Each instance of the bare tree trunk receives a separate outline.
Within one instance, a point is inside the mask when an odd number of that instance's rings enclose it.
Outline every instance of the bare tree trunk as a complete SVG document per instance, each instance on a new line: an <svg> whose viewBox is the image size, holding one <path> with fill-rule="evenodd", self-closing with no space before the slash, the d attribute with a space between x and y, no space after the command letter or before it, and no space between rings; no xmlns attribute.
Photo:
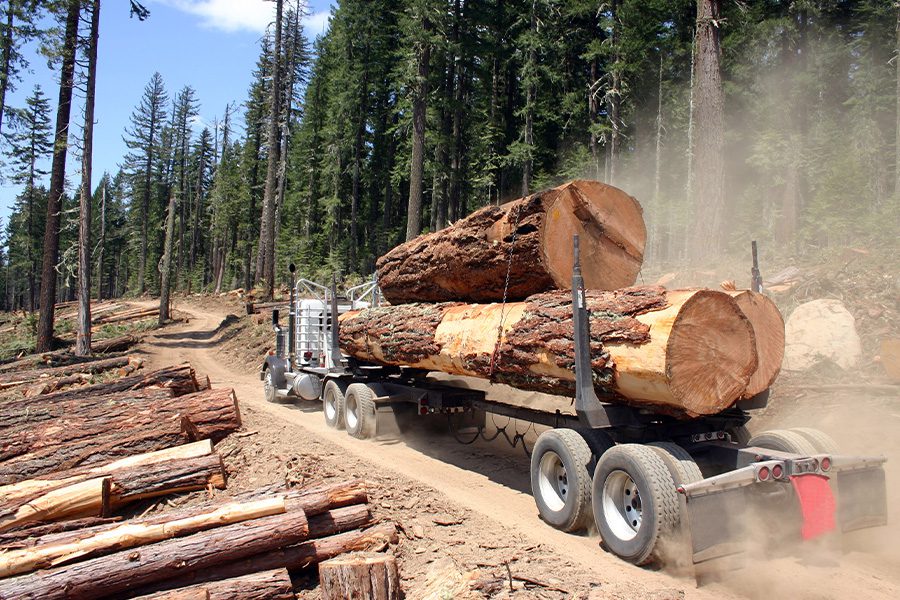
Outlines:
<svg viewBox="0 0 900 600"><path fill-rule="evenodd" d="M622 93L620 39L620 25L618 21L619 1L613 0L611 7L612 19L612 37L611 41L613 48L613 66L611 76L611 88L608 94L608 105L611 130L608 157L608 184L615 185L617 177L617 167L621 134L620 130L621 118L621 99Z"/></svg>
<svg viewBox="0 0 900 600"><path fill-rule="evenodd" d="M13 0L6 3L6 22L4 28L2 40L2 55L0 55L0 83L0 132L2 132L2 126L4 118L5 98L8 87L9 71L11 64L14 30L14 17Z"/></svg>
<svg viewBox="0 0 900 600"><path fill-rule="evenodd" d="M99 36L100 0L92 0L88 64L87 86L84 113L84 127L82 157L82 176L80 196L79 256L78 291L79 303L75 356L87 356L91 354L91 248L92 194L92 146L96 80L97 50Z"/></svg>
<svg viewBox="0 0 900 600"><path fill-rule="evenodd" d="M170 196L166 224L164 251L159 263L160 279L160 294L159 325L162 325L170 319L169 305L172 253L174 242L175 216L176 204L175 193L170 190Z"/></svg>
<svg viewBox="0 0 900 600"><path fill-rule="evenodd" d="M652 228L653 233L651 237L652 241L649 250L651 260L659 260L661 253L662 245L660 240L661 236L660 218L661 212L660 186L661 182L661 159L663 127L662 122L662 113L663 97L662 93L663 71L663 58L661 53L660 58L658 85L658 102L656 122L656 129L654 175L653 207Z"/></svg>
<svg viewBox="0 0 900 600"><path fill-rule="evenodd" d="M406 240L408 241L419 235L421 228L424 164L426 117L429 69L431 45L429 41L422 41L418 50L418 62L416 91L413 100L413 112L412 116L413 134L409 196L408 201ZM422 26L427 35L433 26L425 15L422 19Z"/></svg>
<svg viewBox="0 0 900 600"><path fill-rule="evenodd" d="M103 268L106 228L106 184L101 189L101 200L100 239L98 245L97 267L98 275L98 280L97 301L103 300Z"/></svg>
<svg viewBox="0 0 900 600"><path fill-rule="evenodd" d="M700 167L696 181L696 192L694 200L693 233L691 237L692 259L696 261L709 256L717 256L721 249L723 239L723 222L725 207L724 114L724 96L721 77L720 18L721 0L698 0L697 19L697 37L694 117L696 129L696 162Z"/></svg>
<svg viewBox="0 0 900 600"><path fill-rule="evenodd" d="M265 282L266 286L264 295L265 299L272 299L274 291L274 254L277 181L277 171L280 160L280 120L281 104L280 100L281 86L281 61L283 0L276 0L275 39L273 51L272 82L269 112L267 170L260 233L260 252L262 256L262 273L257 272L257 279Z"/></svg>
<svg viewBox="0 0 900 600"><path fill-rule="evenodd" d="M895 202L900 206L900 2L896 2L897 11L896 34L896 49L894 58L896 71L896 92L897 112L896 117L897 123L895 149Z"/></svg>
<svg viewBox="0 0 900 600"><path fill-rule="evenodd" d="M350 254L349 267L351 272L355 272L359 269L358 258L358 232L359 208L361 197L360 182L363 147L365 128L367 120L368 86L369 69L365 66L360 91L358 110L358 120L355 134L352 182L351 207L350 238ZM368 65L368 46L363 55L363 64Z"/></svg>
<svg viewBox="0 0 900 600"><path fill-rule="evenodd" d="M54 331L54 309L57 289L56 268L59 251L59 236L62 196L64 192L68 131L69 127L73 86L78 24L81 5L79 0L69 0L67 12L60 83L50 187L47 209L40 297L40 313L37 332L36 352L51 351Z"/></svg>

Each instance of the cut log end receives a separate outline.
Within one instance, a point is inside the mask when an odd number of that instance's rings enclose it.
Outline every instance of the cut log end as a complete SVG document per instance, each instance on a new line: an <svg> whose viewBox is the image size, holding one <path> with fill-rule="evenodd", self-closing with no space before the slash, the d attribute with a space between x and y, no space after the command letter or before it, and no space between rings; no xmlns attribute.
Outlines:
<svg viewBox="0 0 900 600"><path fill-rule="evenodd" d="M714 414L732 405L735 399L742 396L758 364L753 328L734 300L726 294L708 290L695 293L680 307L667 342L666 361L666 372L671 393L679 402L680 407L690 416Z"/></svg>
<svg viewBox="0 0 900 600"><path fill-rule="evenodd" d="M763 294L746 290L731 293L741 310L748 318L753 328L759 361L756 371L752 374L743 398L750 398L768 389L774 382L780 372L785 350L785 325L783 317L774 302Z"/></svg>
<svg viewBox="0 0 900 600"><path fill-rule="evenodd" d="M357 552L338 557L319 564L319 574L323 600L342 600L346 598L365 598L375 600L398 600L402 597L396 560L392 555L383 553Z"/></svg>

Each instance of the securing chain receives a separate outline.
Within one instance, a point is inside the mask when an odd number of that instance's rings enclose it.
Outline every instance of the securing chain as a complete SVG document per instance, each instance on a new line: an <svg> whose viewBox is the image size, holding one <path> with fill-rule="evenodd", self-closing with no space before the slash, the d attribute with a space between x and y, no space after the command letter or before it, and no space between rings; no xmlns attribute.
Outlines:
<svg viewBox="0 0 900 600"><path fill-rule="evenodd" d="M457 442L464 445L470 445L480 438L488 442L492 442L502 435L505 440L515 449L520 443L527 457L531 458L531 450L526 445L525 438L531 430L537 433L535 428L534 423L530 423L524 432L519 432L517 427L515 427L511 438L507 430L513 422L512 418L508 417L507 423L502 426L497 425L494 414L490 412L492 423L496 431L493 435L485 435L485 428L483 424L477 426L477 429L470 439L463 439L455 425L452 414L448 414L448 426Z"/></svg>
<svg viewBox="0 0 900 600"><path fill-rule="evenodd" d="M509 286L511 273L512 260L515 248L522 203L517 203L509 249L501 309L496 342L491 357L488 376L489 380L493 381L493 376L499 354L502 338L505 315L505 307L507 303Z"/></svg>

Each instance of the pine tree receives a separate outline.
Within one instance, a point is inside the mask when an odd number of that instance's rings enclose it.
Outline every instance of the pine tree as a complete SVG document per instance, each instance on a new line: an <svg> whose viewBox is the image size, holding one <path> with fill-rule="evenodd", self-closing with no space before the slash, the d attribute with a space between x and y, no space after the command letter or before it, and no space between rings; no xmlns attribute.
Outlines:
<svg viewBox="0 0 900 600"><path fill-rule="evenodd" d="M29 311L36 311L37 271L40 248L37 242L42 236L39 227L40 220L37 215L38 189L39 180L49 173L41 165L44 159L52 154L53 148L51 134L49 99L45 96L39 86L35 86L31 95L27 98L25 108L11 111L13 131L4 135L9 145L9 175L12 182L25 187L19 197L23 204L16 210L24 216L26 234L27 232L26 257L28 268L28 293L26 306Z"/></svg>
<svg viewBox="0 0 900 600"><path fill-rule="evenodd" d="M143 294L146 289L145 280L148 252L148 228L150 217L150 204L153 187L153 170L160 152L161 142L161 131L167 117L166 106L168 99L161 75L156 71L145 88L141 101L130 117L131 127L125 131L125 143L131 152L126 157L126 163L130 171L132 180L132 188L140 200L137 204L136 222L140 223L139 263L137 269L137 294Z"/></svg>

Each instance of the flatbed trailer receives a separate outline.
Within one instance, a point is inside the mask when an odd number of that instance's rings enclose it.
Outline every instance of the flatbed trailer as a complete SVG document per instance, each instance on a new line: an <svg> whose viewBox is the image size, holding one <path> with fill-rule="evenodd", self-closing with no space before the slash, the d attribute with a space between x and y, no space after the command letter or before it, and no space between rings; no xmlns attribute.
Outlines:
<svg viewBox="0 0 900 600"><path fill-rule="evenodd" d="M768 390L717 415L683 420L599 398L590 379L589 325L576 241L573 292L576 394L574 400L575 414L542 411L489 400L482 391L452 386L429 379L426 370L368 364L342 354L337 341L340 313L379 304L377 282L354 287L340 297L333 282L331 288L308 280L293 281L287 332L280 327L278 311L272 312L277 347L260 369L266 397L270 402L294 398L321 402L326 423L362 440L377 436L380 418L402 408L420 415L474 416L489 413L544 426L531 451L531 487L541 518L551 526L571 533L596 527L607 550L634 564L678 560L688 554L698 574L721 559L741 554L747 527L757 526L776 542L786 536L811 540L837 530L844 532L887 524L884 456L845 456L826 433L808 428L768 431L751 437L746 426L754 410L767 406ZM484 426L476 417L476 433Z"/></svg>

